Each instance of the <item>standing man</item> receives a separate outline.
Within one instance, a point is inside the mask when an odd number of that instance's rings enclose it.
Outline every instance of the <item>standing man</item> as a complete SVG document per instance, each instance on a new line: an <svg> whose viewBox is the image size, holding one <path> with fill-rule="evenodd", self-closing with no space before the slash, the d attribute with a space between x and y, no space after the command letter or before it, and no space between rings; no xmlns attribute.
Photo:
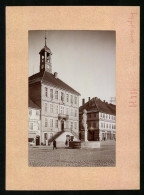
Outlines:
<svg viewBox="0 0 144 195"><path fill-rule="evenodd" d="M55 147L56 150L57 149L56 144L56 140L53 140L53 151Z"/></svg>

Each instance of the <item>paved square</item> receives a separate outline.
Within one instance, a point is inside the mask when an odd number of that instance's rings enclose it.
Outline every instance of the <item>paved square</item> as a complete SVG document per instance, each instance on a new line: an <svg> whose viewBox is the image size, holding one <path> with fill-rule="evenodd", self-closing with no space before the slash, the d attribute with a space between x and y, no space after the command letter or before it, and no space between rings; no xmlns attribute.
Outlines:
<svg viewBox="0 0 144 195"><path fill-rule="evenodd" d="M40 167L48 166L52 166L67 167L67 166L72 167L95 167L106 166L110 167L115 166L115 154L116 156L115 147L115 141L104 141L102 142L101 143L101 148L93 149L75 149L59 148L54 150L50 147L49 149L47 146L39 147L29 147L29 166Z"/></svg>

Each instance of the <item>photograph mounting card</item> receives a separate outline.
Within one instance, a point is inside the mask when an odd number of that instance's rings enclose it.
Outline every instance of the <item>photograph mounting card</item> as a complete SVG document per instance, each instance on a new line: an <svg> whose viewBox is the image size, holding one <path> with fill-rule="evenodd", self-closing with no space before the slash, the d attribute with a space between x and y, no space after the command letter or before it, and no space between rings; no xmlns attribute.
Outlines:
<svg viewBox="0 0 144 195"><path fill-rule="evenodd" d="M132 189L139 189L140 182L139 131L139 16L140 14L139 7L102 6L78 7L74 6L26 7L6 7L6 111L6 190L99 190Z"/></svg>

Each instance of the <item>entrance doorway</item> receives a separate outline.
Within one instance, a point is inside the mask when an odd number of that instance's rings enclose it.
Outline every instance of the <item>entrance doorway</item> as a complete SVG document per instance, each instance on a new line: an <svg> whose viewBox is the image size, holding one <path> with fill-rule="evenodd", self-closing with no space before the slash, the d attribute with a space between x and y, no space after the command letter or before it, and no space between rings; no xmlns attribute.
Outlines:
<svg viewBox="0 0 144 195"><path fill-rule="evenodd" d="M61 120L61 131L64 131L64 120Z"/></svg>
<svg viewBox="0 0 144 195"><path fill-rule="evenodd" d="M40 136L36 136L36 145L40 145Z"/></svg>

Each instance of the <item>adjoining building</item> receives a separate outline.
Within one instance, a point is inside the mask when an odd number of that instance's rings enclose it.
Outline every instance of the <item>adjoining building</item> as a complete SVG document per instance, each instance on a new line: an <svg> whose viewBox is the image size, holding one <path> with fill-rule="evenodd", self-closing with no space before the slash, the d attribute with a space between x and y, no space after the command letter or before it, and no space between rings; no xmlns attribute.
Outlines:
<svg viewBox="0 0 144 195"><path fill-rule="evenodd" d="M93 140L98 141L116 139L116 106L113 104L103 101L96 97L95 97L91 99L89 98L88 102L85 103L85 99L83 99L82 106L80 106L79 111L79 120L80 138L82 141L83 137L83 133L82 118L83 110L86 109L87 111L87 117L88 135L88 140L91 141Z"/></svg>
<svg viewBox="0 0 144 195"><path fill-rule="evenodd" d="M28 115L28 141L30 145L39 145L40 143L40 126L41 128L40 120L40 116L41 112L40 111L40 107L34 103L31 99L29 99L29 103L28 107L29 105L28 112L29 112Z"/></svg>
<svg viewBox="0 0 144 195"><path fill-rule="evenodd" d="M79 139L79 99L80 93L79 93L71 87L58 78L58 73L56 72L52 75L52 70L51 57L52 53L50 49L46 46L46 37L45 40L45 45L39 53L40 55L40 72L29 77L29 97L41 110L41 130L40 143L44 145L50 144L54 139L60 143L64 144L68 136L75 140Z"/></svg>

